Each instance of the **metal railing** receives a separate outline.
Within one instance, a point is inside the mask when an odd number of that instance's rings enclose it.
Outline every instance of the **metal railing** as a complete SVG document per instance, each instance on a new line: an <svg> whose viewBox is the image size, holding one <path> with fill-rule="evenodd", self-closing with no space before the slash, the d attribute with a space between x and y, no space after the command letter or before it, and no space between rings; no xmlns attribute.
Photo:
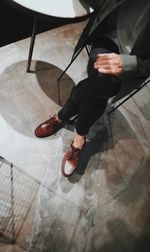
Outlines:
<svg viewBox="0 0 150 252"><path fill-rule="evenodd" d="M0 156L0 241L11 243L15 243L23 225L27 217L36 195L39 186L39 182L27 174L7 160Z"/></svg>

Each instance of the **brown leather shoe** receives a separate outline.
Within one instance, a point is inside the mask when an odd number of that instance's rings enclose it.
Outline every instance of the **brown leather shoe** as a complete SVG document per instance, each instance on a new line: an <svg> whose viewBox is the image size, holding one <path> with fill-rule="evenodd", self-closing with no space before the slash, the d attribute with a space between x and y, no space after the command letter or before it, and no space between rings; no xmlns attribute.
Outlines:
<svg viewBox="0 0 150 252"><path fill-rule="evenodd" d="M67 177L71 176L77 167L78 165L79 160L81 156L81 153L83 148L81 149L75 148L72 143L66 152L63 158L61 168L62 174L66 177Z"/></svg>
<svg viewBox="0 0 150 252"><path fill-rule="evenodd" d="M54 114L54 116L42 123L35 129L35 135L40 138L42 138L50 136L54 134L58 131L63 127L65 123L64 121L60 122L59 123L56 119L56 117Z"/></svg>

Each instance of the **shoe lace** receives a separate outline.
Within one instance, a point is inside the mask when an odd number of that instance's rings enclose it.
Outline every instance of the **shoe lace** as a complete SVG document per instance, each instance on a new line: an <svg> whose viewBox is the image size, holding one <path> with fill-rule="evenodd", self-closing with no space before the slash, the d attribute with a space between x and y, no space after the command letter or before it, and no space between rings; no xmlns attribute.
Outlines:
<svg viewBox="0 0 150 252"><path fill-rule="evenodd" d="M80 155L81 150L76 148L72 145L71 148L72 148L71 157L72 158L76 160L78 160L78 159Z"/></svg>

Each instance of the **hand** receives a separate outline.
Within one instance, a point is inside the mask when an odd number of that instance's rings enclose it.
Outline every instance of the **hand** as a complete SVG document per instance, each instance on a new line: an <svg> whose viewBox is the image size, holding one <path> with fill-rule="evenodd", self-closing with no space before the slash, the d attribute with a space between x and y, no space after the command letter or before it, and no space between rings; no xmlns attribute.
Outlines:
<svg viewBox="0 0 150 252"><path fill-rule="evenodd" d="M94 64L94 68L98 70L100 72L105 74L114 75L118 77L122 72L123 70L123 63L122 59L120 55L115 53L105 53L103 54L98 54L97 57L96 62Z"/></svg>

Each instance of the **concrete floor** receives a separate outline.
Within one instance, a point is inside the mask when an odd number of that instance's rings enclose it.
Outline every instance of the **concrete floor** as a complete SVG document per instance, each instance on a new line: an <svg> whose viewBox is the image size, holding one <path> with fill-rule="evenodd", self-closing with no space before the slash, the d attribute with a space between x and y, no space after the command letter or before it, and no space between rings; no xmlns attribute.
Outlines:
<svg viewBox="0 0 150 252"><path fill-rule="evenodd" d="M98 120L91 129L87 137L88 140L82 155L77 172L69 179L63 177L60 170L61 161L63 154L73 137L73 126L68 125L54 136L44 139L37 139L34 135L34 130L37 125L60 109L58 102L57 78L68 63L79 35L85 23L81 23L68 25L37 35L31 69L31 73L26 73L26 67L29 44L29 39L23 40L0 49L0 151L0 155L13 164L7 163L2 160L0 164L0 227L0 252L84 252L137 252L150 251L150 149L150 113L149 109L150 99L150 85L144 88L122 107L112 114L111 120L113 133L113 138L111 140L106 116ZM84 50L68 71L61 83L61 103L65 101L72 86L78 83L80 79L86 77L86 68L87 56ZM15 240L15 245L11 244L11 240Z"/></svg>

